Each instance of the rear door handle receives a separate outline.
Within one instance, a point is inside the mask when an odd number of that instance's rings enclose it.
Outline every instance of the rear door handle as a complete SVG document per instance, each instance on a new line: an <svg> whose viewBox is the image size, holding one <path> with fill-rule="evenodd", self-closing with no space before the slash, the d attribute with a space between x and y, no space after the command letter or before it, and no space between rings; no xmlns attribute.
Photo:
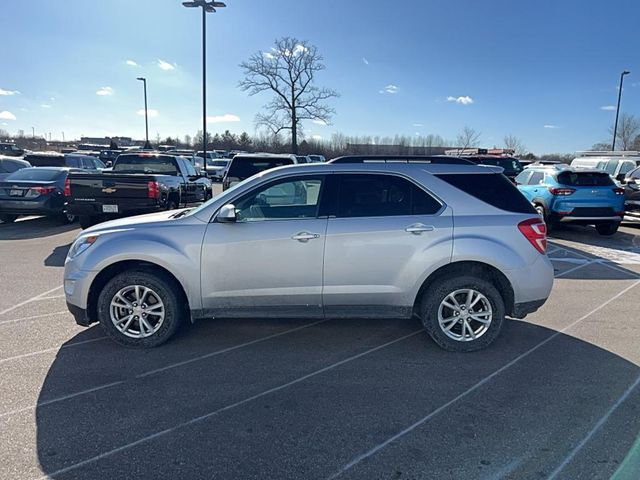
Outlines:
<svg viewBox="0 0 640 480"><path fill-rule="evenodd" d="M300 232L290 237L294 240L297 240L301 242L306 242L313 239L319 238L320 236L321 235L307 232Z"/></svg>
<svg viewBox="0 0 640 480"><path fill-rule="evenodd" d="M412 234L419 235L423 233L423 232L427 232L434 231L435 227L431 225L426 225L421 223L417 223L409 226L405 228L405 231Z"/></svg>

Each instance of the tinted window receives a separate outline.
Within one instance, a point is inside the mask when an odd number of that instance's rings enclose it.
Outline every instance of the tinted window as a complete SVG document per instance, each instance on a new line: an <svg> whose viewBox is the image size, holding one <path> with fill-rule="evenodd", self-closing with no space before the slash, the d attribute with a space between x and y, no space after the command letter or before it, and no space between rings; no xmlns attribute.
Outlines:
<svg viewBox="0 0 640 480"><path fill-rule="evenodd" d="M300 178L283 180L258 188L235 203L236 207L237 220L243 222L259 221L273 219L289 219L316 218L321 187L323 181L320 177L313 178Z"/></svg>
<svg viewBox="0 0 640 480"><path fill-rule="evenodd" d="M614 183L608 174L596 172L588 172L562 172L557 175L557 182L563 185L574 186L609 186L614 185Z"/></svg>
<svg viewBox="0 0 640 480"><path fill-rule="evenodd" d="M292 158L284 157L280 158L276 157L257 158L236 156L231 163L227 176L241 179L245 179L265 170L266 170L280 166L293 164Z"/></svg>
<svg viewBox="0 0 640 480"><path fill-rule="evenodd" d="M444 174L437 177L474 197L497 208L508 211L518 213L534 214L536 213L533 207L530 203L520 192L504 175L492 174Z"/></svg>
<svg viewBox="0 0 640 480"><path fill-rule="evenodd" d="M20 180L48 181L52 181L56 179L61 175L64 175L65 171L47 169L45 168L24 168L13 173L6 177L5 181Z"/></svg>
<svg viewBox="0 0 640 480"><path fill-rule="evenodd" d="M23 158L26 160L34 167L49 166L65 166L65 157L62 155L28 155Z"/></svg>
<svg viewBox="0 0 640 480"><path fill-rule="evenodd" d="M136 155L125 154L118 157L113 168L113 172L130 173L165 174L170 175L177 175L176 165L173 157L160 155L146 155L144 154Z"/></svg>
<svg viewBox="0 0 640 480"><path fill-rule="evenodd" d="M360 217L414 215L426 215L435 213L442 207L438 201L411 182L399 177L390 175L382 175L365 174L361 175L339 175L337 217Z"/></svg>

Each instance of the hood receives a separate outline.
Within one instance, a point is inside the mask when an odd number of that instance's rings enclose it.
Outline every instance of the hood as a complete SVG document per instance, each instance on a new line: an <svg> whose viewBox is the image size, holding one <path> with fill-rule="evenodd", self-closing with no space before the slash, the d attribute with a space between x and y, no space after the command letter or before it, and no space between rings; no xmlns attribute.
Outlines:
<svg viewBox="0 0 640 480"><path fill-rule="evenodd" d="M98 224L82 231L82 235L89 233L96 233L107 230L136 228L136 226L162 222L180 220L171 218L174 214L187 209L181 208L183 209L172 210L153 213L117 219Z"/></svg>

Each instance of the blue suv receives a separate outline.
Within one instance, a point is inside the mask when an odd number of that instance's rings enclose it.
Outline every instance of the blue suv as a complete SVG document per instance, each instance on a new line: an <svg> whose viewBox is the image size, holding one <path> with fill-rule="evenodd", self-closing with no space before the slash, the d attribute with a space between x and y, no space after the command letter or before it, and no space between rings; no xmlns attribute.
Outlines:
<svg viewBox="0 0 640 480"><path fill-rule="evenodd" d="M605 171L575 168L564 165L535 165L527 168L514 179L518 188L533 205L546 222L549 229L561 223L570 223L582 225L594 225L600 235L612 235L617 231L624 214L624 189L617 187L610 176Z"/></svg>

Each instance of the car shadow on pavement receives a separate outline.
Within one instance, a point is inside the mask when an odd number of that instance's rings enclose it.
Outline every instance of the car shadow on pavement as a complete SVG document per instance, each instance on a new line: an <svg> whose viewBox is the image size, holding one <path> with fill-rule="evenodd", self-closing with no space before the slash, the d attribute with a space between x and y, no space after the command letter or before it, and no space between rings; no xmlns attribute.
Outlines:
<svg viewBox="0 0 640 480"><path fill-rule="evenodd" d="M555 277L564 279L585 280L627 280L640 278L640 272L625 267L615 262L615 259L621 255L616 255L610 258L567 246L564 244L550 240L549 242L548 255L554 266Z"/></svg>
<svg viewBox="0 0 640 480"><path fill-rule="evenodd" d="M574 453L563 472L566 478L608 478L619 470L640 432L640 392L636 388L578 452L573 451L640 375L638 366L607 350L568 335L522 321L508 320L505 331L489 349L465 355L442 351L422 332L294 383L296 379L416 331L416 321L331 321L182 365L178 363L288 328L305 325L302 321L219 320L197 324L163 347L146 350L125 349L108 340L60 349L41 388L36 414L38 459L43 472L59 478L172 478L326 478L356 457L451 401L425 424L392 443L343 478L545 478ZM73 343L95 336L92 328L69 340ZM468 390L491 374L487 384Z"/></svg>
<svg viewBox="0 0 640 480"><path fill-rule="evenodd" d="M71 247L71 243L56 247L54 249L44 261L44 265L48 267L64 267L66 257L70 247Z"/></svg>
<svg viewBox="0 0 640 480"><path fill-rule="evenodd" d="M0 241L5 240L20 240L46 237L71 231L79 228L78 223L68 224L62 224L56 219L45 217L30 217L8 224L0 223Z"/></svg>
<svg viewBox="0 0 640 480"><path fill-rule="evenodd" d="M640 232L637 234L633 234L620 230L613 235L609 236L598 235L594 227L590 226L565 225L560 228L553 229L550 233L550 240L558 239L570 241L592 246L636 251L640 252Z"/></svg>

